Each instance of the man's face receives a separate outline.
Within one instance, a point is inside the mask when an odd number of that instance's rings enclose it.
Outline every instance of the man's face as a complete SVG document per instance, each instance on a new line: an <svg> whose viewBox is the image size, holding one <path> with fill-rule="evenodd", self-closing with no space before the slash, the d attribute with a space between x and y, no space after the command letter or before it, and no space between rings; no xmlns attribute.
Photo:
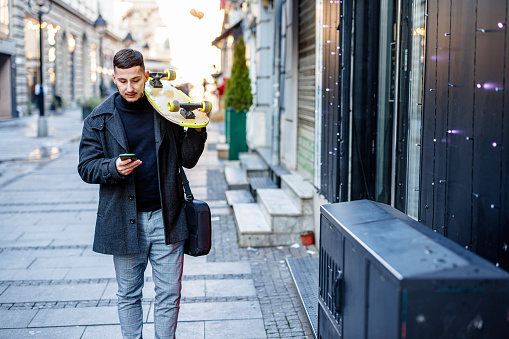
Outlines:
<svg viewBox="0 0 509 339"><path fill-rule="evenodd" d="M113 79L118 89L119 93L126 101L131 102L135 102L139 99L143 97L144 93L144 87L145 83L148 79L148 71L144 72L140 66L134 66L134 67L123 69L115 67L115 71L113 75Z"/></svg>

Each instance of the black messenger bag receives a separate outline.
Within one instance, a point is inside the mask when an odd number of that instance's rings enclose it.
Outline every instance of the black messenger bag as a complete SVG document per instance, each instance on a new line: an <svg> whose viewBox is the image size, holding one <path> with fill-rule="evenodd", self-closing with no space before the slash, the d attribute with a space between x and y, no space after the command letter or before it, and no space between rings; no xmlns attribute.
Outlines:
<svg viewBox="0 0 509 339"><path fill-rule="evenodd" d="M189 236L185 241L184 252L191 256L198 256L207 255L211 248L211 237L212 233L211 226L211 218L210 209L207 203L203 201L195 199L191 191L188 180L182 167L180 167L180 172L185 195L184 205L187 221Z"/></svg>

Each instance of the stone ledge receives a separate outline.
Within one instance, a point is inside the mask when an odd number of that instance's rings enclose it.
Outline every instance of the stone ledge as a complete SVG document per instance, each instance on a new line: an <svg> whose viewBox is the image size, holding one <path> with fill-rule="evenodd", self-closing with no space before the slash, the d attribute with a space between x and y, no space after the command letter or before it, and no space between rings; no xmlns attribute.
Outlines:
<svg viewBox="0 0 509 339"><path fill-rule="evenodd" d="M259 234L270 233L271 231L270 225L267 224L260 208L257 204L249 203L237 203L232 205L234 211L235 219L237 224L238 230L241 234Z"/></svg>
<svg viewBox="0 0 509 339"><path fill-rule="evenodd" d="M249 192L248 190L240 189L238 190L229 190L225 192L227 201L229 206L231 206L236 203L254 203L254 201L253 197Z"/></svg>
<svg viewBox="0 0 509 339"><path fill-rule="evenodd" d="M292 202L290 198L283 190L279 189L259 189L257 193L259 200L263 205L266 209L270 216L283 216L294 217L302 215L301 210Z"/></svg>
<svg viewBox="0 0 509 339"><path fill-rule="evenodd" d="M218 143L216 146L216 148L219 160L220 159L228 159L229 155L229 144L225 143Z"/></svg>
<svg viewBox="0 0 509 339"><path fill-rule="evenodd" d="M239 167L234 164L228 164L224 169L225 178L226 180L227 186L229 190L236 189L249 189L249 184L245 175L244 171Z"/></svg>
<svg viewBox="0 0 509 339"><path fill-rule="evenodd" d="M314 188L313 185L303 178L299 173L293 172L293 173L281 175L282 187L286 186L297 195L298 198L303 199L312 199L313 197Z"/></svg>
<svg viewBox="0 0 509 339"><path fill-rule="evenodd" d="M247 177L253 177L255 176L260 177L269 175L269 170L268 166L264 161L258 154L250 152L251 153L240 153L239 156L241 167L245 170Z"/></svg>

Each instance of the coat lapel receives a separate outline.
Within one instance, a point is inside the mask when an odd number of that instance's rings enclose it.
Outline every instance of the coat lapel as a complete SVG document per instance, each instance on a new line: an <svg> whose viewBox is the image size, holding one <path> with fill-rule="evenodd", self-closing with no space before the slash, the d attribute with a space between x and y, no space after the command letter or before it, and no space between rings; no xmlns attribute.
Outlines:
<svg viewBox="0 0 509 339"><path fill-rule="evenodd" d="M118 112L115 108L113 113L110 118L106 122L106 126L108 130L112 135L115 139L126 152L128 152L128 143L123 124L121 120L120 116Z"/></svg>
<svg viewBox="0 0 509 339"><path fill-rule="evenodd" d="M163 124L163 118L154 110L155 117L154 120L154 129L155 135L156 149L158 152L162 142L163 139L164 141L164 137L167 131Z"/></svg>

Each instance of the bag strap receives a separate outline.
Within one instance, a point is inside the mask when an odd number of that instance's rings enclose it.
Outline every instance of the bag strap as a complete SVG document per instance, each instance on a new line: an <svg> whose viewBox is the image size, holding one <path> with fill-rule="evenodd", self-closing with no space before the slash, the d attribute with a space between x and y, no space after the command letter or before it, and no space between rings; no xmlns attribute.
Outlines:
<svg viewBox="0 0 509 339"><path fill-rule="evenodd" d="M194 198L190 188L189 182L185 173L181 165L180 168L180 173L183 187L185 195L185 200L189 202L192 202Z"/></svg>
<svg viewBox="0 0 509 339"><path fill-rule="evenodd" d="M191 191L190 187L189 182L182 166L182 165L179 164L179 170L183 187L185 195L185 199L187 202L191 202L195 199ZM179 149L178 148L178 144L177 140L174 129L172 132L173 132L175 142L175 146L177 150L177 163L179 158L178 153Z"/></svg>

